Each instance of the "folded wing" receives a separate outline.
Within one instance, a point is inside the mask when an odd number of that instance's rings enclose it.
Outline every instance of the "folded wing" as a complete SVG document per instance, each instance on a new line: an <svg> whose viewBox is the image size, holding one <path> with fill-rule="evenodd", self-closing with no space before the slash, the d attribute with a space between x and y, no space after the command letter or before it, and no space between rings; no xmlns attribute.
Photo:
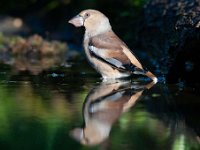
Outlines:
<svg viewBox="0 0 200 150"><path fill-rule="evenodd" d="M91 55L97 59L103 62L108 64L114 68L119 70L128 72L127 71L131 72L135 74L144 74L147 72L146 71L141 64L133 54L128 48L125 44L125 43L120 40L111 30L110 32L100 35L96 36L92 38L91 39L89 43L89 50Z"/></svg>

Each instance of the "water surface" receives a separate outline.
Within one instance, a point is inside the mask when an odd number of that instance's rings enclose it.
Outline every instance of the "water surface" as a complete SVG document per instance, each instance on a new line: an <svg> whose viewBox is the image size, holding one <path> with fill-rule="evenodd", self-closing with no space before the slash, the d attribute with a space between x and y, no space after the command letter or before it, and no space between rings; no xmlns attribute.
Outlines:
<svg viewBox="0 0 200 150"><path fill-rule="evenodd" d="M1 64L0 73L0 149L3 150L23 150L31 149L35 150L72 149L134 149L138 150L149 149L171 149L175 150L194 149L200 149L200 112L199 108L200 104L198 93L194 93L192 88L176 85L167 85L162 82L155 84L136 80L130 82L126 81L115 83L102 83L99 75L91 69L89 65L81 60L63 64L59 66L48 61L52 59L43 60L44 66L48 65L52 67L43 67L34 62L35 65L29 65L25 62L15 61L17 63L7 64Z"/></svg>

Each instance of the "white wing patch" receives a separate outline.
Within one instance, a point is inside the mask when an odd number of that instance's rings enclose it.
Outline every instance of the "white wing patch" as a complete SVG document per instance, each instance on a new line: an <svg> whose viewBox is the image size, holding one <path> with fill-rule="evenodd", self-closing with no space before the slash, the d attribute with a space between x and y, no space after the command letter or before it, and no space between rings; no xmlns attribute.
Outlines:
<svg viewBox="0 0 200 150"><path fill-rule="evenodd" d="M122 63L116 59L112 58L107 58L106 60L110 63L114 65L119 68L124 68L125 69L123 65L122 67Z"/></svg>
<svg viewBox="0 0 200 150"><path fill-rule="evenodd" d="M114 101L118 100L122 97L125 92L123 90L122 92L118 92L106 98L105 100L109 100Z"/></svg>

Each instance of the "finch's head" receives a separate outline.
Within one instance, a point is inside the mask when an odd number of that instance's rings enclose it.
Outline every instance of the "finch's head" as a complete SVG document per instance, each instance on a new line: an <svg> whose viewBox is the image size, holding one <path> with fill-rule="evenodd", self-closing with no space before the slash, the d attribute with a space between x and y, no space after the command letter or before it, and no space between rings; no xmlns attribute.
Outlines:
<svg viewBox="0 0 200 150"><path fill-rule="evenodd" d="M69 23L73 24L74 26L79 27L84 26L86 30L87 33L91 35L97 35L97 34L105 32L110 30L111 28L108 18L102 13L101 12L96 10L89 9L81 12L76 16L69 20Z"/></svg>

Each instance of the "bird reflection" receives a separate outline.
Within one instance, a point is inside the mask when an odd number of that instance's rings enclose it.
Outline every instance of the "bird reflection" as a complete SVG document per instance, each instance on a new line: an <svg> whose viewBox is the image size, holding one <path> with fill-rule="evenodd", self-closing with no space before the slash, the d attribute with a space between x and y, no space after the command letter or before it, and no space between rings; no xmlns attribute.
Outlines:
<svg viewBox="0 0 200 150"><path fill-rule="evenodd" d="M145 85L136 83L125 82L111 83L107 83L103 82L98 86L92 89L87 96L84 103L82 108L83 112L84 122L85 124L83 128L76 128L71 131L71 136L82 144L87 145L94 145L99 144L107 139L111 130L113 123L117 121L121 114L129 110L129 108L130 108L135 105L135 104L142 95L143 91L146 89L150 89L155 83L152 82Z"/></svg>

